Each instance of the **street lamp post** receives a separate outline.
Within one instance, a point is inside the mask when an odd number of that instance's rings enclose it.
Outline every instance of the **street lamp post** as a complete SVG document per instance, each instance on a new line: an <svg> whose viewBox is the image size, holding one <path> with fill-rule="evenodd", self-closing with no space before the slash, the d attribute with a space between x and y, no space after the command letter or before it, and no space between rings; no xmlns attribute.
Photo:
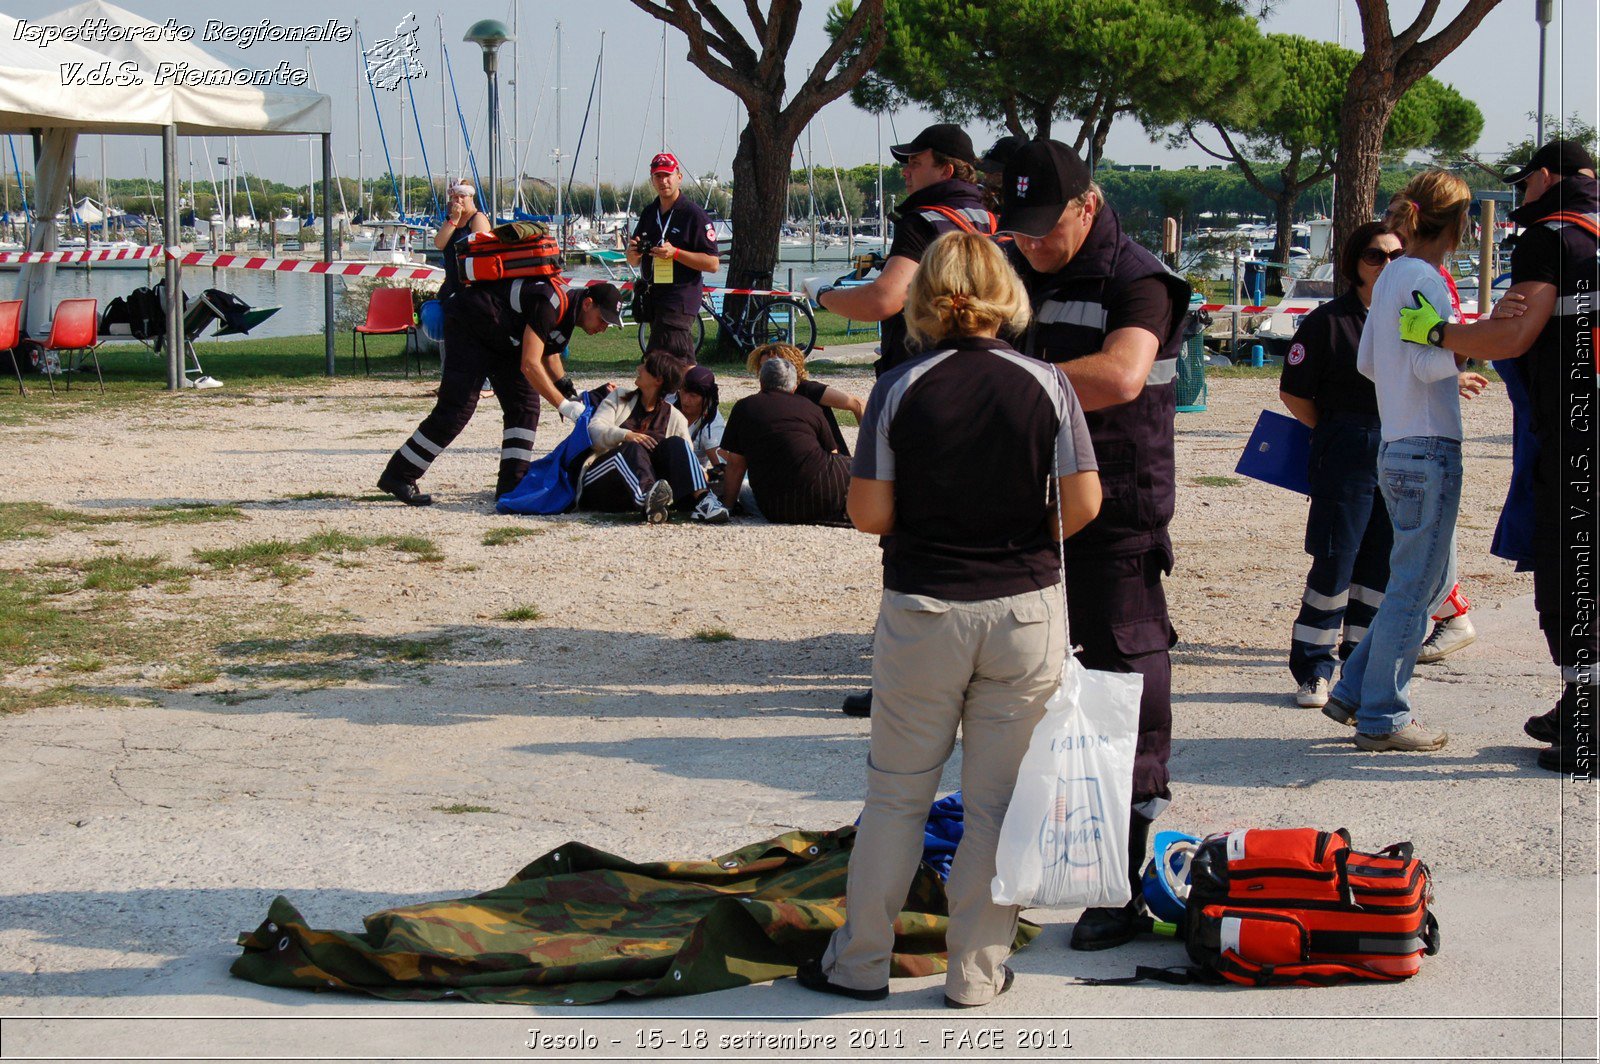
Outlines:
<svg viewBox="0 0 1600 1064"><path fill-rule="evenodd" d="M489 194L490 216L493 224L498 224L498 206L499 110L497 63L497 50L503 44L515 39L503 22L492 19L486 19L473 23L462 40L478 43L483 51L483 68L486 74L488 89L489 159Z"/></svg>
<svg viewBox="0 0 1600 1064"><path fill-rule="evenodd" d="M1544 140L1545 100L1546 33L1553 16L1553 0L1535 0L1536 10L1536 20L1539 26L1539 45L1537 102L1535 148L1542 147Z"/></svg>

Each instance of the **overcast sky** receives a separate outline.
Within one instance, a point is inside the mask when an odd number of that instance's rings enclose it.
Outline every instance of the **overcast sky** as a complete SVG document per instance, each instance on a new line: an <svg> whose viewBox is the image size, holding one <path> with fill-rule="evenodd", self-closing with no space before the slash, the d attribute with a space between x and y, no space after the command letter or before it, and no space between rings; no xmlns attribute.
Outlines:
<svg viewBox="0 0 1600 1064"><path fill-rule="evenodd" d="M587 0L582 5L529 0L465 0L443 14L444 35L461 101L482 165L485 88L478 48L460 38L478 17L518 22L519 46L501 54L505 157L511 159L510 105L517 99L517 147L528 173L551 178L556 131L555 19L561 22L560 140L570 168L604 30L606 38L599 169L605 181L643 174L645 162L661 140L662 26L624 0ZM1489 155L1529 133L1537 93L1538 37L1533 0L1503 0L1473 35L1433 73L1476 102L1486 117L1479 149ZM446 169L437 8L373 0L276 0L270 5L219 4L194 0L129 0L124 7L157 22L171 17L200 29L212 17L244 22L243 13L270 10L276 25L317 24L330 17L358 26L368 45L391 35L399 18L412 10L418 19L426 77L412 82L434 174ZM683 35L669 29L666 41L667 143L694 173L730 174L737 132L734 98L688 63ZM1548 33L1546 110L1597 119L1596 0L1555 0L1555 20ZM356 173L355 102L361 100L366 175L385 171L370 95L359 82L360 59L352 43L309 45L310 62L320 89L333 96L337 166L346 177ZM817 165L853 165L879 158L874 116L854 108L847 97L823 110L810 135ZM1342 38L1347 47L1362 47L1355 0L1281 0L1264 28L1330 40ZM305 181L308 167L304 138L261 138L240 143L243 169L287 181ZM1119 162L1173 165L1211 161L1193 149L1182 153L1151 144L1137 123L1123 122L1111 134L1106 155ZM391 153L398 166L403 118L407 173L421 174L414 122L404 92L378 92ZM790 60L790 82L796 86L825 45L825 0L807 0ZM159 140L108 137L107 151L113 176L159 175ZM304 66L307 45L259 43L247 51L223 42L200 45L235 67L269 68L282 59ZM882 144L908 138L934 118L921 112L903 112L882 121ZM59 0L0 0L0 9L19 19L42 17L69 5ZM91 135L80 142L79 178L99 173L99 144ZM578 170L580 182L593 175L596 117L591 117ZM448 114L451 171L460 170L460 139L452 100ZM1393 0L1397 27L1420 7L1420 0ZM227 153L217 142L193 147L203 181L203 159ZM969 128L980 151L1000 133L994 128ZM1455 14L1464 0L1443 0L1435 29ZM742 4L727 2L723 7L742 26Z"/></svg>

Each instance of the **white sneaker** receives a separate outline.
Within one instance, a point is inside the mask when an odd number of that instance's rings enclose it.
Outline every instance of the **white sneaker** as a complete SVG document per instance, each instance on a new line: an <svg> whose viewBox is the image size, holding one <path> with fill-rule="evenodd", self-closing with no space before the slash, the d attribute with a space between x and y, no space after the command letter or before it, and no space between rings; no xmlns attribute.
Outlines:
<svg viewBox="0 0 1600 1064"><path fill-rule="evenodd" d="M700 500L694 508L691 514L691 520L711 524L724 524L730 520L730 514L727 508L715 494L708 491Z"/></svg>
<svg viewBox="0 0 1600 1064"><path fill-rule="evenodd" d="M1476 638L1475 629L1468 615L1463 614L1437 622L1431 633L1420 649L1417 658L1419 664L1434 663L1474 642Z"/></svg>
<svg viewBox="0 0 1600 1064"><path fill-rule="evenodd" d="M1303 708L1323 708L1328 702L1330 691L1330 682L1324 677L1314 677L1303 684L1299 687L1295 696L1296 704Z"/></svg>

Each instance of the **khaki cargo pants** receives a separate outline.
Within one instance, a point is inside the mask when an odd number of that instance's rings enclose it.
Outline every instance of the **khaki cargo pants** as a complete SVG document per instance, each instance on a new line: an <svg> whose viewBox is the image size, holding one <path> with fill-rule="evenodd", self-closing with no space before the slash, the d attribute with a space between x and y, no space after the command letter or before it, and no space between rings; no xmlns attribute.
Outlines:
<svg viewBox="0 0 1600 1064"><path fill-rule="evenodd" d="M823 972L834 983L859 989L883 987L888 981L894 922L904 905L923 847L924 824L960 726L965 825L947 886L949 901L947 997L965 1004L982 1004L999 992L1020 909L992 904L990 890L998 835L1031 734L1060 679L1066 643L1063 591L1060 585L1005 598L963 603L885 590L876 626L867 799L849 864L845 925L834 934L822 960Z"/></svg>

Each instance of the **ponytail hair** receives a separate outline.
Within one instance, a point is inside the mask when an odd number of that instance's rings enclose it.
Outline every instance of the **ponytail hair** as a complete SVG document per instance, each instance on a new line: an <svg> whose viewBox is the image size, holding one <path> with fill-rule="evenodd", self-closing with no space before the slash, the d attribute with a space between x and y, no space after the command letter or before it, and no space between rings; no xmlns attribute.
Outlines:
<svg viewBox="0 0 1600 1064"><path fill-rule="evenodd" d="M1021 282L995 243L988 236L956 230L941 236L930 245L910 283L904 312L910 337L924 348L947 339L978 335L991 330L1022 331L1030 319L1029 302Z"/></svg>
<svg viewBox="0 0 1600 1064"><path fill-rule="evenodd" d="M1471 199L1470 187L1459 175L1441 170L1429 170L1415 176L1392 201L1385 216L1385 225L1409 247L1448 234L1459 237L1463 219Z"/></svg>

